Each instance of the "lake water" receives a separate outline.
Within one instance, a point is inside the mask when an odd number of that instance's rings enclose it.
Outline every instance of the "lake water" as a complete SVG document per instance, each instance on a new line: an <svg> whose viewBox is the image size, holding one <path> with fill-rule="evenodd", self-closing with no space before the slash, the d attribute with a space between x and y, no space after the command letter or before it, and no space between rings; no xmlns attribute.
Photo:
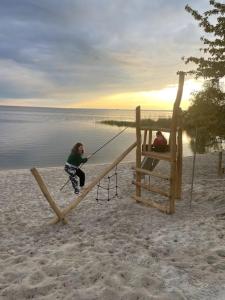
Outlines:
<svg viewBox="0 0 225 300"><path fill-rule="evenodd" d="M77 142L81 141L85 146L86 155L88 156L94 152L110 139L121 131L123 127L110 126L98 123L102 120L120 120L135 121L135 111L131 110L124 110L76 109L63 109L18 107L0 106L0 169L6 169L39 167L58 166L63 166L73 145ZM90 159L87 163L102 163L111 162L135 141L135 129L129 128L120 135L120 136L110 143ZM171 117L171 111L142 111L142 118L148 118L157 119L160 117ZM189 145L189 138L184 134L183 138L184 150L184 156L192 155ZM134 151L124 159L127 161L135 160L135 153Z"/></svg>

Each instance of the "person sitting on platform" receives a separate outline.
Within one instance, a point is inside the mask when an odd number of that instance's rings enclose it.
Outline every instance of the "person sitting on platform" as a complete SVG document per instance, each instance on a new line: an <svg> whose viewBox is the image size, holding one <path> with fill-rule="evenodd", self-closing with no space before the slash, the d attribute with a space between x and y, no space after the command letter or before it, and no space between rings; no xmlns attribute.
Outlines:
<svg viewBox="0 0 225 300"><path fill-rule="evenodd" d="M169 150L168 147L166 138L164 136L161 131L157 131L156 134L156 138L155 138L152 146L152 150L158 152L165 152Z"/></svg>
<svg viewBox="0 0 225 300"><path fill-rule="evenodd" d="M75 194L79 194L79 190L77 176L79 177L80 185L80 187L83 187L85 183L85 174L79 167L81 163L86 163L88 159L82 157L84 152L84 147L82 143L76 143L72 149L70 154L65 165L65 166L64 170L69 174L69 178L71 182L74 189Z"/></svg>

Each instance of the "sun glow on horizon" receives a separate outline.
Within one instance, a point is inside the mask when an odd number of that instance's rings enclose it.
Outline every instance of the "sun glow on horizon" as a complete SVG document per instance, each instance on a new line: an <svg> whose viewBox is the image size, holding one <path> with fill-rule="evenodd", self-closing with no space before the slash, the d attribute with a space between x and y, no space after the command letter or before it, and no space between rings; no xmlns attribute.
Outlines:
<svg viewBox="0 0 225 300"><path fill-rule="evenodd" d="M70 100L75 98L74 94L66 91L57 94L51 95L47 98L39 99L35 98L27 99L20 99L19 106L62 108L73 108L106 109L135 109L136 106L140 105L142 109L151 110L172 110L177 91L177 84L173 84L165 87L166 88L155 90L130 92L116 93L108 95L97 95L91 98L88 93L81 95L79 100L74 101ZM203 82L191 79L185 81L181 105L181 109L187 109L191 103L191 93L201 90ZM0 105L18 106L18 99L8 99L7 103L0 100ZM80 97L76 95L76 98Z"/></svg>
<svg viewBox="0 0 225 300"><path fill-rule="evenodd" d="M110 109L114 108L121 109L133 109L139 105L144 109L163 110L171 110L176 97L177 90L178 84L173 84L175 85L170 85L162 89L158 90L145 91L131 92L121 93L102 96L96 99L84 101L70 105L70 107L79 108L101 108ZM182 109L187 109L190 104L190 99L192 93L201 89L202 83L195 80L192 79L185 81L182 100L181 105Z"/></svg>

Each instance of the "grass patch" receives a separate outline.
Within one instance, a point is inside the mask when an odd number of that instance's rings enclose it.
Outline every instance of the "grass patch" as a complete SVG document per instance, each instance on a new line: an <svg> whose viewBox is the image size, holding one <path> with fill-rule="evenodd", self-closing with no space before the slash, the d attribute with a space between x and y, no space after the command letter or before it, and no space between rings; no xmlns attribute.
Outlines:
<svg viewBox="0 0 225 300"><path fill-rule="evenodd" d="M170 128L171 122L171 118L159 118L159 119L155 121L151 119L142 119L141 122L141 126L145 127L166 128ZM102 124L108 125L112 126L125 127L136 127L136 122L126 121L108 120L104 120L99 122Z"/></svg>

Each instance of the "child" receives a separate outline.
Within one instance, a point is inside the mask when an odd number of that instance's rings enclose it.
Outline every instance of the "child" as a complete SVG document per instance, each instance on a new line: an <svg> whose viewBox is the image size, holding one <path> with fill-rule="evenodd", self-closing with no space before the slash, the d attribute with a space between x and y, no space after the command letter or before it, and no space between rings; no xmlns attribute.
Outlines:
<svg viewBox="0 0 225 300"><path fill-rule="evenodd" d="M83 187L85 183L85 174L79 167L81 163L86 163L88 159L86 158L82 158L82 156L84 152L84 148L82 143L76 143L72 149L70 154L65 165L65 171L69 174L69 178L71 182L74 189L75 194L79 194L78 182L76 178L76 176L78 176L80 181L80 187Z"/></svg>
<svg viewBox="0 0 225 300"><path fill-rule="evenodd" d="M157 131L156 133L156 137L154 141L152 146L153 150L154 151L159 152L163 152L168 151L168 147L166 138L163 135L161 131Z"/></svg>

